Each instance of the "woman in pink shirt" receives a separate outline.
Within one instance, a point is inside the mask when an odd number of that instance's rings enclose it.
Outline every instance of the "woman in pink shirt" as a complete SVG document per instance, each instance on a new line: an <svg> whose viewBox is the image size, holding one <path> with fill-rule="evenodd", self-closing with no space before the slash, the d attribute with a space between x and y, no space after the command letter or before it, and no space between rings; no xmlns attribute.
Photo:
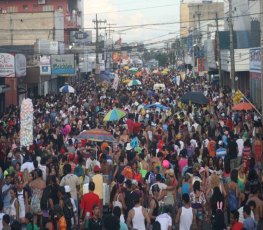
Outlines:
<svg viewBox="0 0 263 230"><path fill-rule="evenodd" d="M183 168L187 165L188 161L187 157L186 159L187 151L186 149L182 149L180 153L181 157L178 163L179 167L179 171L181 175L183 171Z"/></svg>

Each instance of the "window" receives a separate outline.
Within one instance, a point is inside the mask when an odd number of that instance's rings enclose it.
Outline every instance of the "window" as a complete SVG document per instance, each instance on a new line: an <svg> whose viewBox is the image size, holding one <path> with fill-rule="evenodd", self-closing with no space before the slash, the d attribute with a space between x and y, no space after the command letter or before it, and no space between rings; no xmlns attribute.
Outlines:
<svg viewBox="0 0 263 230"><path fill-rule="evenodd" d="M58 11L63 12L63 7L62 6L58 6Z"/></svg>
<svg viewBox="0 0 263 230"><path fill-rule="evenodd" d="M10 13L14 13L18 11L17 7L15 6L11 6L7 7L7 12Z"/></svg>
<svg viewBox="0 0 263 230"><path fill-rule="evenodd" d="M28 5L23 5L23 10L28 10Z"/></svg>
<svg viewBox="0 0 263 230"><path fill-rule="evenodd" d="M33 10L38 10L38 4L33 4Z"/></svg>
<svg viewBox="0 0 263 230"><path fill-rule="evenodd" d="M43 8L43 12L47 12L54 11L54 6L52 5L44 5Z"/></svg>

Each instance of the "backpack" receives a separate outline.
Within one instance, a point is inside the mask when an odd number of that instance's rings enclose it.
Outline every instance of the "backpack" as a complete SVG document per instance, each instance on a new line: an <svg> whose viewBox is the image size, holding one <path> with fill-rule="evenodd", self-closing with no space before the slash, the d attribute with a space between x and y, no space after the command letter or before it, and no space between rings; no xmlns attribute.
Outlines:
<svg viewBox="0 0 263 230"><path fill-rule="evenodd" d="M74 216L73 207L73 206L70 199L66 194L65 196L63 196L64 205L63 208L64 215L66 219L70 219Z"/></svg>

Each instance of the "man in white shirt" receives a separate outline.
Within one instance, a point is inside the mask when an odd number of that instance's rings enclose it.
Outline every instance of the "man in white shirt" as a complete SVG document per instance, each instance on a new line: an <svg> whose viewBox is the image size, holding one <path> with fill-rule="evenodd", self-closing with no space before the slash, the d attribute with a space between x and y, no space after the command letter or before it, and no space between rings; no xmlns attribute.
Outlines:
<svg viewBox="0 0 263 230"><path fill-rule="evenodd" d="M170 213L169 207L165 206L163 214L161 214L156 217L156 221L158 221L159 222L161 226L161 230L172 230L172 219L170 215L167 213Z"/></svg>
<svg viewBox="0 0 263 230"><path fill-rule="evenodd" d="M244 146L244 139L243 141L242 137L239 136L237 140L236 141L236 142L238 146L238 165L240 165L242 159L242 155Z"/></svg>

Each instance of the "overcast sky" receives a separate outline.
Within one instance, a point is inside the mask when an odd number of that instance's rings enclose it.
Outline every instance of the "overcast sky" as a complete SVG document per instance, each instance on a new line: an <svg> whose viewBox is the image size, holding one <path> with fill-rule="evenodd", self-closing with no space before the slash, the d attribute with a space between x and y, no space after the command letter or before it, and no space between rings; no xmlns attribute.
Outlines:
<svg viewBox="0 0 263 230"><path fill-rule="evenodd" d="M117 24L114 27L120 27L134 25L136 25L173 22L173 24L167 25L162 25L154 26L150 25L143 28L131 29L121 32L126 34L121 34L123 42L141 41L150 42L172 38L179 34L179 29L179 18L180 0L98 0L85 0L85 10L84 14L85 24L84 23L85 28L95 27L91 20L95 19L95 15L97 12L99 20L107 20L107 23ZM115 32L113 37L116 41L120 35L116 32L129 28L114 28ZM99 31L103 34L104 34L104 31ZM168 34L173 33L175 34Z"/></svg>

